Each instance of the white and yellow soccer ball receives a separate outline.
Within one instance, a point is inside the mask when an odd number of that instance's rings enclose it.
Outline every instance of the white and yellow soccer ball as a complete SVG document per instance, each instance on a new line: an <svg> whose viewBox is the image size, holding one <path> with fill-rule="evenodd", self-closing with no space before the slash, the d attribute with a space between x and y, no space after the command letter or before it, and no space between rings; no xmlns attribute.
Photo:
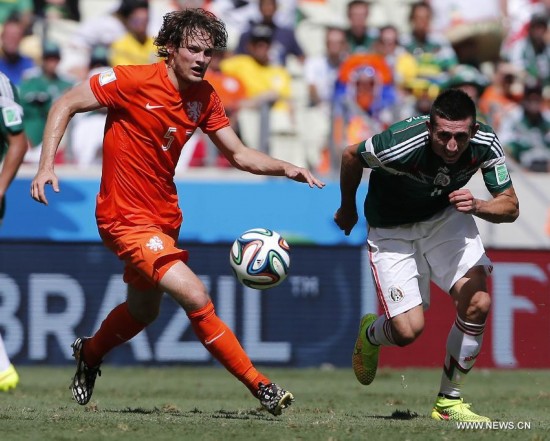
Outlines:
<svg viewBox="0 0 550 441"><path fill-rule="evenodd" d="M277 286L287 278L290 265L289 245L279 233L265 228L255 228L246 231L237 238L233 244L230 253L230 264L238 280L246 286L255 289L263 290Z"/></svg>

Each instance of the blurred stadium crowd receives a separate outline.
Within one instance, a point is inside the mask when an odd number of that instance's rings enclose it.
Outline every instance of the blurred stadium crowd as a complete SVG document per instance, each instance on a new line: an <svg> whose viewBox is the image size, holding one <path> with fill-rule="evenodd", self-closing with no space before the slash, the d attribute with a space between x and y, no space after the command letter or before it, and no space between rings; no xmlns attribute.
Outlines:
<svg viewBox="0 0 550 441"><path fill-rule="evenodd" d="M527 171L550 172L550 33L548 29L550 0L435 0L425 1L397 0L77 0L0 0L0 69L17 85L25 114L25 126L31 144L25 162L38 162L45 119L53 101L72 85L99 71L118 64L137 64L157 62L154 39L166 12L191 7L203 7L221 17L227 24L230 44L227 51L215 55L206 78L215 86L238 133L249 144L281 158L302 164L321 174L336 170L342 147L358 142L389 126L394 121L427 112L438 91L457 86L468 92L478 105L479 119L494 126L511 159ZM57 157L58 162L85 168L101 162L101 144L105 114L98 111L75 116ZM200 133L196 133L183 151L178 170L204 166L224 167L228 165Z"/></svg>

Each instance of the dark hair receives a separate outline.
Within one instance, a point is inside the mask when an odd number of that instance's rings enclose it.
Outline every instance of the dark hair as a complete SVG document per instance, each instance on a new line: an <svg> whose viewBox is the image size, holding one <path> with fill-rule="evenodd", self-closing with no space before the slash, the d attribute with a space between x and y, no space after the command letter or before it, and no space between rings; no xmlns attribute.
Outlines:
<svg viewBox="0 0 550 441"><path fill-rule="evenodd" d="M263 41L264 42L271 43L273 39L273 30L270 26L262 24L256 24L250 29L249 36L249 41L252 43Z"/></svg>
<svg viewBox="0 0 550 441"><path fill-rule="evenodd" d="M200 8L195 9L190 8L179 11L176 11L165 14L163 18L163 23L154 43L157 47L157 53L159 57L168 57L169 53L166 47L172 45L176 48L181 47L182 43L185 43L196 36L198 32L203 31L212 38L213 45L214 49L222 51L226 49L228 36L224 23L213 14Z"/></svg>
<svg viewBox="0 0 550 441"><path fill-rule="evenodd" d="M369 7L371 2L367 0L351 0L347 5L347 11L349 12L353 7L361 5L362 7L363 5Z"/></svg>
<svg viewBox="0 0 550 441"><path fill-rule="evenodd" d="M524 88L523 92L524 98L525 96L533 94L541 96L543 95L544 88L541 82L535 79L531 79L526 80L524 84Z"/></svg>
<svg viewBox="0 0 550 441"><path fill-rule="evenodd" d="M459 121L471 118L474 125L476 121L476 109L475 104L471 98L462 90L450 88L444 91L437 97L432 105L430 113L430 123L435 126L435 118L438 117L451 121Z"/></svg>
<svg viewBox="0 0 550 441"><path fill-rule="evenodd" d="M149 9L149 2L146 0L122 0L119 7L116 12L119 15L125 19L127 19L136 9L145 8Z"/></svg>
<svg viewBox="0 0 550 441"><path fill-rule="evenodd" d="M409 17L409 21L413 21L412 20L417 9L421 8L425 8L429 11L430 15L433 15L433 11L431 5L425 1L417 1L419 2L412 3L410 8Z"/></svg>

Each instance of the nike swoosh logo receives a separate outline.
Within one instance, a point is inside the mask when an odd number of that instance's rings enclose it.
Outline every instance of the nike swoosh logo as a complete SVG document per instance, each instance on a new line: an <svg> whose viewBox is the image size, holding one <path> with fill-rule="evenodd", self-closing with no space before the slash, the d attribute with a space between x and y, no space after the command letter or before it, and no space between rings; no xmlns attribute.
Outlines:
<svg viewBox="0 0 550 441"><path fill-rule="evenodd" d="M145 107L148 111L149 110L160 108L162 108L165 106L159 105L152 105L148 102Z"/></svg>
<svg viewBox="0 0 550 441"><path fill-rule="evenodd" d="M209 340L205 340L204 344L206 345L210 345L211 344L218 339L224 335L225 331L225 330L218 335Z"/></svg>

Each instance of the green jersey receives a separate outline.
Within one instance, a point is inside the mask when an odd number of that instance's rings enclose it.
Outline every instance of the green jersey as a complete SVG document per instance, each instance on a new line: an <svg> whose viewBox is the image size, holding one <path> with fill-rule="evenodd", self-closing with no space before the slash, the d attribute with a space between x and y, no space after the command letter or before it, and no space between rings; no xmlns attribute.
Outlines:
<svg viewBox="0 0 550 441"><path fill-rule="evenodd" d="M23 131L23 111L19 101L19 98L17 90L13 83L4 74L0 72L0 110L1 114L0 121L0 163L3 159L8 149L8 134L17 134Z"/></svg>
<svg viewBox="0 0 550 441"><path fill-rule="evenodd" d="M467 148L455 164L447 164L433 152L429 142L426 122L429 121L429 116L418 116L396 123L384 131L361 143L358 148L358 153L365 167L371 168L368 193L365 202L365 215L369 224L374 227L388 227L417 222L427 219L450 205L448 195L466 184L480 168L486 187L493 194L502 192L512 185L505 163L505 155L496 134L490 126L480 123L480 127Z"/></svg>
<svg viewBox="0 0 550 441"><path fill-rule="evenodd" d="M72 82L58 76L52 77L46 76L40 69L36 69L35 71L27 75L19 86L20 96L25 116L25 131L33 147L41 144L48 113L54 101L58 99L64 92L72 86Z"/></svg>
<svg viewBox="0 0 550 441"><path fill-rule="evenodd" d="M412 34L406 34L399 40L406 50L414 56L418 64L419 76L424 77L434 77L455 67L458 63L457 56L449 42L441 37L429 34L425 41L420 41Z"/></svg>

